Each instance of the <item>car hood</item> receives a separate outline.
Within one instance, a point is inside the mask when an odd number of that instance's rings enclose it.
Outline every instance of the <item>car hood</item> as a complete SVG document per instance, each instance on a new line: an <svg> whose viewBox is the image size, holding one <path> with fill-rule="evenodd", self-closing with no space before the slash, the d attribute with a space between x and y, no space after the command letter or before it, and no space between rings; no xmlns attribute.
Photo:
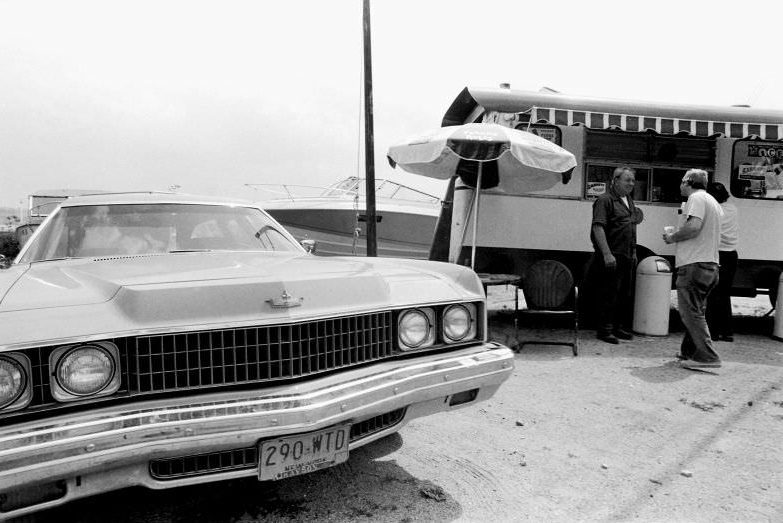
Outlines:
<svg viewBox="0 0 783 523"><path fill-rule="evenodd" d="M479 281L471 270L451 264L382 258L331 258L285 253L179 253L175 254L41 262L0 271L0 333L0 346L29 340L37 329L45 339L84 335L93 336L148 330L201 328L232 323L266 323L329 316L415 304L483 297Z"/></svg>

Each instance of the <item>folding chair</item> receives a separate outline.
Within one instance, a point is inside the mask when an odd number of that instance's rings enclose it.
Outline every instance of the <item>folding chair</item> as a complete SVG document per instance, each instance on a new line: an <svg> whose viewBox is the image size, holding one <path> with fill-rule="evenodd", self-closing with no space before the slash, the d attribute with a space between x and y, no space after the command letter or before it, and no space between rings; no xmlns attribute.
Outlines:
<svg viewBox="0 0 783 523"><path fill-rule="evenodd" d="M522 288L526 307L518 311L518 316L543 316L547 315L562 316L573 319L572 328L573 336L571 340L567 341L533 340L521 340L517 345L518 352L526 344L563 345L571 346L575 357L578 353L578 290L570 270L563 264L554 260L540 260L529 267L522 279Z"/></svg>

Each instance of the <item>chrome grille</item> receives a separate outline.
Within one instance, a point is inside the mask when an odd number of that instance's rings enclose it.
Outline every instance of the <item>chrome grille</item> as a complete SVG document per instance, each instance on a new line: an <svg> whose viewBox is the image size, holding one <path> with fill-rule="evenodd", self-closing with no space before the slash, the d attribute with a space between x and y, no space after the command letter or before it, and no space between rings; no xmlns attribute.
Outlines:
<svg viewBox="0 0 783 523"><path fill-rule="evenodd" d="M181 478L208 475L239 470L256 469L258 465L258 446L223 451L156 460L150 461L150 473L153 478L159 480L172 480ZM404 418L406 408L401 408L351 425L350 436L351 442L393 426L397 424Z"/></svg>
<svg viewBox="0 0 783 523"><path fill-rule="evenodd" d="M402 408L353 424L351 427L350 434L350 441L352 442L362 438L381 431L397 424L403 419L406 410Z"/></svg>
<svg viewBox="0 0 783 523"><path fill-rule="evenodd" d="M168 480L240 470L257 468L258 455L256 446L234 450L185 456L174 458L150 461L150 473L153 478L160 480Z"/></svg>
<svg viewBox="0 0 783 523"><path fill-rule="evenodd" d="M164 335L138 336L130 348L129 359L131 381L130 386L133 393L163 392L194 388L280 380L300 377L382 359L391 355L393 350L392 315L389 311L361 315L263 327L240 328Z"/></svg>

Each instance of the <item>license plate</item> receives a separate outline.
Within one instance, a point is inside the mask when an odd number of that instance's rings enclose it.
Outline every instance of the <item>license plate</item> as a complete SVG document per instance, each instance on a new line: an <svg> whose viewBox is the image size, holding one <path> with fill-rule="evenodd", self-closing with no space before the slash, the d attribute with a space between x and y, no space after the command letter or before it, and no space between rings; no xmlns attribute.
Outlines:
<svg viewBox="0 0 783 523"><path fill-rule="evenodd" d="M336 465L348 459L348 452L350 425L342 425L319 431L280 438L275 440L268 440L260 442L259 463L259 480L278 480L311 472Z"/></svg>

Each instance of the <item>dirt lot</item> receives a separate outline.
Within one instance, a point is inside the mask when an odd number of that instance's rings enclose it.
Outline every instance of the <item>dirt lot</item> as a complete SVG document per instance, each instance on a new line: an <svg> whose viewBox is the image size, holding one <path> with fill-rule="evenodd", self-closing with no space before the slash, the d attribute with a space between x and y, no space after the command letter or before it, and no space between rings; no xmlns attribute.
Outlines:
<svg viewBox="0 0 783 523"><path fill-rule="evenodd" d="M583 331L579 358L572 357L569 347L530 345L517 355L514 375L489 402L415 421L398 434L354 452L346 464L318 473L268 485L249 480L159 492L132 489L80 502L39 516L39 521L140 522L371 521L376 522L637 521L750 522L783 521L783 343L771 339L772 317L760 317L764 307L751 304L738 322L736 342L717 344L726 364L716 374L682 370L672 361L682 333L674 332L668 337L641 337L614 347L595 340L591 331ZM507 314L498 311L492 318L493 337L511 344L514 333ZM559 329L523 329L520 335L556 338L567 334Z"/></svg>

